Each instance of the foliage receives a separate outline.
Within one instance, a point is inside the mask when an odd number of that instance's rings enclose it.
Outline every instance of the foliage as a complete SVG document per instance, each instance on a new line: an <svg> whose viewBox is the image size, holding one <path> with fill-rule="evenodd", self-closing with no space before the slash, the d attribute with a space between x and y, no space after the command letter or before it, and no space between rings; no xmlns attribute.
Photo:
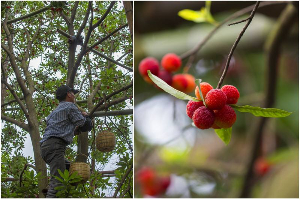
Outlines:
<svg viewBox="0 0 300 199"><path fill-rule="evenodd" d="M70 174L68 170L65 170L63 174L61 170L58 170L60 177L56 176L54 176L55 178L56 179L62 183L62 185L55 188L58 192L56 194L58 197L63 198L75 198L79 197L80 198L85 197L84 188L85 190L84 184L80 184L81 178L78 174L77 172Z"/></svg>

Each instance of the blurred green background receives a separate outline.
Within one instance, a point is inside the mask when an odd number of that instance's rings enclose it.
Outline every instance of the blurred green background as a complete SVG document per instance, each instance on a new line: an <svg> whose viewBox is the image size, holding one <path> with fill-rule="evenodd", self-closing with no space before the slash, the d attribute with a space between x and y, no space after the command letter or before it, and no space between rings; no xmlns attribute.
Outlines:
<svg viewBox="0 0 300 199"><path fill-rule="evenodd" d="M145 82L138 72L139 62L146 57L154 57L160 61L165 54L170 53L183 54L202 41L206 35L215 27L208 23L196 23L182 19L176 14L181 10L186 9L199 10L205 6L205 2L134 2L134 90L135 102L134 107L135 179L138 179L138 171L143 168L152 168L158 176L170 175L171 182L166 191L154 197L239 197L249 162L254 140L254 132L260 119L248 113L241 113L236 111L237 119L233 127L231 141L227 146L221 141L212 129L201 130L192 126L192 120L185 114L186 101L179 100L168 94ZM275 102L274 107L294 113L285 118L271 118L266 122L260 147L260 155L269 163L267 172L263 175L256 175L252 177L252 187L250 197L299 197L299 22L298 17L294 23L289 35L284 35L284 41L281 47ZM279 17L287 5L286 2L259 8L255 16L236 49L223 85L228 84L236 86L240 93L239 105L263 106L266 97L267 81L267 61L266 42L271 35L278 22ZM234 42L246 23L242 23L232 26L225 25L219 29L198 53L188 73L196 78L209 83L215 88L223 71L228 54ZM255 4L255 2L222 2L212 1L211 6L211 12L216 21L221 22L236 11ZM147 197L139 182L135 181L135 197ZM229 22L248 18L249 13ZM181 69L177 73L181 73L188 59L184 59ZM194 92L189 94L195 96Z"/></svg>

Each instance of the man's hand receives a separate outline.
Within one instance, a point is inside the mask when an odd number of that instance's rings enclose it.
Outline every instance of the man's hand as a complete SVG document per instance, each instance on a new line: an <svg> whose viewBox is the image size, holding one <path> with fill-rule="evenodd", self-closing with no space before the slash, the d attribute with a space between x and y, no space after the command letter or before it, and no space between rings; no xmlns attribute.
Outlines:
<svg viewBox="0 0 300 199"><path fill-rule="evenodd" d="M84 116L88 116L88 113L86 112L82 112L83 117Z"/></svg>

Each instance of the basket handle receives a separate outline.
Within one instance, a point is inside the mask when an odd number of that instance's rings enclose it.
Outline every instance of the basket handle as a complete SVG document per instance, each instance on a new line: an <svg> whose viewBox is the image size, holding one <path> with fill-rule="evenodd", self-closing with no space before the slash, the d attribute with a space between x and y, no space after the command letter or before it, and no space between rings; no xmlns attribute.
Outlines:
<svg viewBox="0 0 300 199"><path fill-rule="evenodd" d="M75 156L77 157L81 155L85 156L87 159L87 163L90 164L88 157L88 156L82 153L80 153Z"/></svg>

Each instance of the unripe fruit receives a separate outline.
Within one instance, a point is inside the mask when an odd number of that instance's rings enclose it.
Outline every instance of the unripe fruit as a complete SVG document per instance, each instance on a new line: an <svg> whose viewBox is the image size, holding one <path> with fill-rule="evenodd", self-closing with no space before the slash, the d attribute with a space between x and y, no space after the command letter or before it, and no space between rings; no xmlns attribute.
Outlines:
<svg viewBox="0 0 300 199"><path fill-rule="evenodd" d="M187 104L186 108L186 112L188 116L192 119L194 113L199 107L204 106L203 101L197 102L190 100Z"/></svg>
<svg viewBox="0 0 300 199"><path fill-rule="evenodd" d="M192 118L195 125L197 127L201 129L206 129L211 128L214 123L215 119L214 112L211 110L210 110L204 106L201 106L195 111Z"/></svg>
<svg viewBox="0 0 300 199"><path fill-rule="evenodd" d="M175 54L174 53L170 53L168 54L167 54L162 58L161 63L162 66L166 71L171 72L175 72L180 69L181 63L181 58Z"/></svg>
<svg viewBox="0 0 300 199"><path fill-rule="evenodd" d="M214 111L215 117L215 125L222 128L230 128L235 123L236 119L236 114L233 108L228 105L226 105L220 110L216 110Z"/></svg>
<svg viewBox="0 0 300 199"><path fill-rule="evenodd" d="M204 98L204 100L206 96L209 91L213 89L213 88L210 84L206 82L202 82L201 84L200 82L200 86L202 94ZM198 100L202 100L201 96L199 92L199 88L198 85L195 89L195 94Z"/></svg>
<svg viewBox="0 0 300 199"><path fill-rule="evenodd" d="M224 85L221 89L225 94L227 97L227 104L235 104L237 103L240 96L239 92L237 88L231 85Z"/></svg>
<svg viewBox="0 0 300 199"><path fill-rule="evenodd" d="M142 76L148 76L147 70L150 70L152 74L157 75L159 71L159 63L156 59L151 57L148 57L144 59L140 62L139 67L139 71Z"/></svg>
<svg viewBox="0 0 300 199"><path fill-rule="evenodd" d="M185 77L188 83L188 85L185 92L188 93L192 92L195 88L196 87L195 80L194 76L193 76L189 74L184 74Z"/></svg>
<svg viewBox="0 0 300 199"><path fill-rule="evenodd" d="M167 84L172 85L172 74L164 70L160 70L158 73L158 77L167 83Z"/></svg>
<svg viewBox="0 0 300 199"><path fill-rule="evenodd" d="M222 109L225 105L227 101L227 98L223 91L222 91L219 89L211 89L207 94L205 98L205 103L207 107L208 108L212 110L218 110Z"/></svg>

